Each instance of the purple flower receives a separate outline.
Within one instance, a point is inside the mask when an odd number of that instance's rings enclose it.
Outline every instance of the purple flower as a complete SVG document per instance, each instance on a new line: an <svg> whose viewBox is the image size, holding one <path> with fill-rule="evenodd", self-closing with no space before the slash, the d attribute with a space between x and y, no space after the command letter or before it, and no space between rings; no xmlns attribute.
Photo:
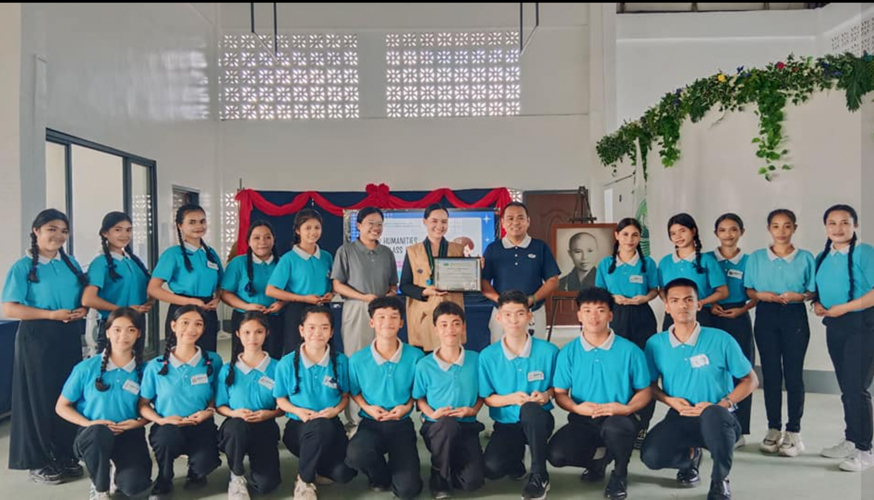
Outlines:
<svg viewBox="0 0 874 500"><path fill-rule="evenodd" d="M739 74L743 71L744 67L742 64L741 66L737 67L737 73Z"/></svg>

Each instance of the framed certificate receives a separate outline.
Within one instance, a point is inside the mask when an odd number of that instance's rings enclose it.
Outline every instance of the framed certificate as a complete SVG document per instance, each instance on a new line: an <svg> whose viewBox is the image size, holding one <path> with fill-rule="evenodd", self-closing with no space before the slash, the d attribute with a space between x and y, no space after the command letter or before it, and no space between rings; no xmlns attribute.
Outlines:
<svg viewBox="0 0 874 500"><path fill-rule="evenodd" d="M434 280L435 286L438 290L452 292L468 292L481 291L481 266L480 259L476 258L436 258L434 261Z"/></svg>

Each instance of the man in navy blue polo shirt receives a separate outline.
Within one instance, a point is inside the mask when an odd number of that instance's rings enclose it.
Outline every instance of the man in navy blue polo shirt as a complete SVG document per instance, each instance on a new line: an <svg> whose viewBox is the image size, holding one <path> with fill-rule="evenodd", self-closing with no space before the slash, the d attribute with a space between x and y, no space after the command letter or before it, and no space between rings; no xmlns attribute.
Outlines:
<svg viewBox="0 0 874 500"><path fill-rule="evenodd" d="M679 277L665 286L666 310L675 322L669 329L650 338L646 345L646 354L651 374L653 395L658 400L670 407L667 416L648 433L641 450L641 460L651 469L678 468L677 481L683 486L695 486L700 481L698 472L704 446L710 451L714 463L708 500L725 500L731 498L728 478L732 463L734 445L743 433L734 412L738 403L748 397L758 385L758 380L750 364L736 341L727 333L719 329L703 327L696 321L696 314L699 309L697 285L691 280ZM735 387L732 378L741 379Z"/></svg>
<svg viewBox="0 0 874 500"><path fill-rule="evenodd" d="M482 289L485 297L496 303L500 294L510 290L521 290L528 298L529 306L533 314L528 329L530 334L544 336L547 326L545 309L542 307L549 296L558 289L560 271L551 250L544 241L531 238L527 233L530 223L527 207L521 202L512 202L504 208L501 218L501 222L506 234L504 238L489 245L484 254L484 267L482 271ZM489 326L492 344L503 336L503 329L496 319L497 310L492 315Z"/></svg>

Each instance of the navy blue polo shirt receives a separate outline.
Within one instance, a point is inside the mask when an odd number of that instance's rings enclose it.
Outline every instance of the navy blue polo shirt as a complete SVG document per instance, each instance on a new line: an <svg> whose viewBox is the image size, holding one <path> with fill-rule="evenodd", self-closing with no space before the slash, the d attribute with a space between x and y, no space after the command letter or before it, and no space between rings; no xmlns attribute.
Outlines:
<svg viewBox="0 0 874 500"><path fill-rule="evenodd" d="M551 250L544 241L526 236L519 246L515 246L506 237L489 245L484 254L484 267L482 271L482 278L490 282L495 290L499 293L510 290L519 290L528 295L533 295L548 279L561 274ZM534 310L538 309L544 304L543 300L534 305Z"/></svg>

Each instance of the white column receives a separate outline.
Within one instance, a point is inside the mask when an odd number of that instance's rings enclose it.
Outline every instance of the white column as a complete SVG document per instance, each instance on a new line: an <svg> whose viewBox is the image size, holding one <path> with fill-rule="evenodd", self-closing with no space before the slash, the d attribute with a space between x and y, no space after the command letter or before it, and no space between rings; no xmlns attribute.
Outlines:
<svg viewBox="0 0 874 500"><path fill-rule="evenodd" d="M21 74L21 3L16 3L0 4L0 68L4 68L0 72L0 180L0 213L3 219L0 243L0 272L4 277L11 264L21 255L22 247L21 207L21 128L20 124Z"/></svg>

